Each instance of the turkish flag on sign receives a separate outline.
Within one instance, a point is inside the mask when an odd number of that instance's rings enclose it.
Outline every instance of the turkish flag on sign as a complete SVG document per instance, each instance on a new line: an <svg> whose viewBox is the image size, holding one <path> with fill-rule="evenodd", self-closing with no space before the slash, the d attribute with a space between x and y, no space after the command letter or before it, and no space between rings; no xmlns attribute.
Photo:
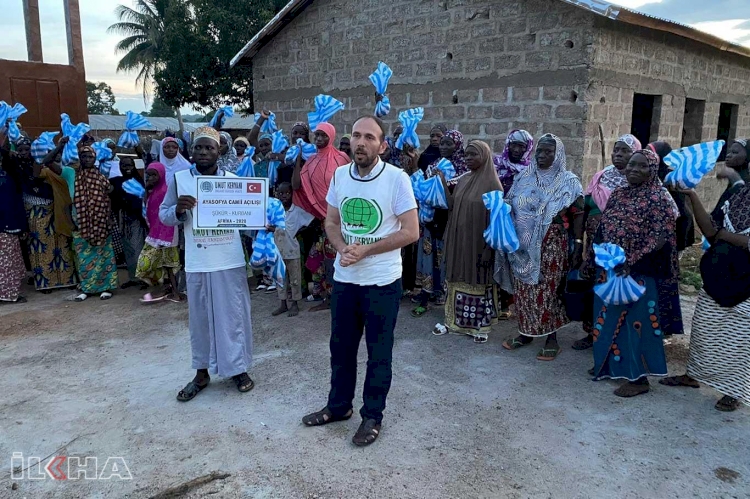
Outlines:
<svg viewBox="0 0 750 499"><path fill-rule="evenodd" d="M252 182L247 184L247 193L260 193L261 191L261 183L256 183L258 182L252 183Z"/></svg>

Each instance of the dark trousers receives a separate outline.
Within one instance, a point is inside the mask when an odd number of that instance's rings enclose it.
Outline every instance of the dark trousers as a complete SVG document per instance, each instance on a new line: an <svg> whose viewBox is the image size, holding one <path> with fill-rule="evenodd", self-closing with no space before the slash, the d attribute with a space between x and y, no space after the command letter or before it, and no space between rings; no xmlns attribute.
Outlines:
<svg viewBox="0 0 750 499"><path fill-rule="evenodd" d="M361 338L364 330L368 354L367 371L364 385L363 400L364 404L360 411L361 418L381 421L392 379L392 352L394 340L394 333L402 291L402 284L400 279L386 286L362 286L334 281L331 299L332 329L330 344L332 373L328 407L334 415L343 415L351 409L354 396L357 374L357 354Z"/></svg>

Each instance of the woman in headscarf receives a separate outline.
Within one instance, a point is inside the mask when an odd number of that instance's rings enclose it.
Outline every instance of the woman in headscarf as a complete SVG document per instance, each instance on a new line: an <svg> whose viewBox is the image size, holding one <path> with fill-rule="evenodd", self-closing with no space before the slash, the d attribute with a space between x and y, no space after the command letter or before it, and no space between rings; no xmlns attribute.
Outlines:
<svg viewBox="0 0 750 499"><path fill-rule="evenodd" d="M434 300L437 306L445 306L445 282L444 233L448 221L449 213L448 209L435 209L433 221L425 223L420 223L420 238L418 242L416 287L421 289L420 294L412 298L412 302L419 304L412 310L411 315L415 317L420 317L428 311L429 300ZM457 175L447 183L451 188L455 186L459 176L466 172L466 166L463 136L458 130L450 130L441 138L439 147L440 157L435 159L427 168L424 174L426 179L436 176L439 172L437 165L442 158L451 161Z"/></svg>
<svg viewBox="0 0 750 499"><path fill-rule="evenodd" d="M23 201L20 172L13 168L10 157L4 150L0 149L0 193L0 303L25 303L27 299L20 294L26 271L20 242L23 234L28 231L28 226Z"/></svg>
<svg viewBox="0 0 750 499"><path fill-rule="evenodd" d="M501 251L496 253L499 263L496 279L508 293L515 290L515 301L519 324L519 336L505 341L502 346L510 351L530 344L534 337L546 337L546 345L538 352L537 360L553 361L561 350L556 337L557 330L569 323L561 297L569 269L580 266L583 249L583 191L578 176L567 170L564 144L552 133L540 137L532 164L515 178L513 187L507 198L520 243L520 250L507 254L512 276L512 285L503 262L507 255ZM570 238L575 240L571 254Z"/></svg>
<svg viewBox="0 0 750 499"><path fill-rule="evenodd" d="M75 176L73 202L76 225L78 230L73 232L73 243L76 254L81 293L74 300L83 302L90 294L100 294L100 299L106 300L112 297L111 291L118 287L117 267L110 228L111 220L111 207L109 195L112 187L96 167L96 155L91 147L85 146L79 150L80 166Z"/></svg>
<svg viewBox="0 0 750 499"><path fill-rule="evenodd" d="M441 124L435 124L430 131L430 141L428 146L421 154L419 158L418 165L419 169L425 172L430 165L441 158L439 145L443 137L447 132L447 128Z"/></svg>
<svg viewBox="0 0 750 499"><path fill-rule="evenodd" d="M698 226L711 245L701 260L700 267L703 284L694 313L691 333L687 374L663 379L661 383L670 386L684 386L698 388L701 382L719 391L723 396L715 406L717 410L728 412L736 410L741 402L750 406L750 185L736 184L724 192L712 213L708 214L694 190L683 191L690 199ZM741 174L747 172L750 150L748 141L740 138L729 147L726 160L728 166Z"/></svg>
<svg viewBox="0 0 750 499"><path fill-rule="evenodd" d="M175 174L181 171L188 170L192 167L191 163L180 154L180 149L178 139L171 137L166 137L160 142L159 161L164 165L166 172L166 180L168 184L172 182Z"/></svg>
<svg viewBox="0 0 750 499"><path fill-rule="evenodd" d="M234 149L231 135L227 132L220 132L220 155L217 163L220 169L234 173L238 168L240 161L237 156L236 150Z"/></svg>
<svg viewBox="0 0 750 499"><path fill-rule="evenodd" d="M686 202L686 196L683 194L670 188L669 191L679 211L679 216L677 220L677 251L681 252L690 247L695 243L695 229L692 210L690 204ZM665 157L672 152L672 148L669 143L661 141L648 144L648 148L657 154L660 160L658 177L663 183L670 170L664 161Z"/></svg>
<svg viewBox="0 0 750 499"><path fill-rule="evenodd" d="M334 147L336 133L333 125L323 122L318 125L314 133L317 152L308 159L302 167L301 159L298 159L292 179L293 195L293 203L317 218L320 222L324 221L327 213L327 203L325 199L333 176L337 168L350 162L349 156ZM310 251L306 266L312 274L314 286L313 294L324 299L321 304L310 309L311 312L325 310L329 308L327 297L332 284L333 268L336 253L322 229L319 238Z"/></svg>
<svg viewBox="0 0 750 499"><path fill-rule="evenodd" d="M351 147L351 134L346 134L339 140L339 150L344 153L348 155L353 160L353 153Z"/></svg>
<svg viewBox="0 0 750 499"><path fill-rule="evenodd" d="M303 122L296 122L293 126L291 131L291 135L292 143L295 144L298 139L302 139L305 143L310 143L309 128L307 124Z"/></svg>
<svg viewBox="0 0 750 499"><path fill-rule="evenodd" d="M136 269L139 256L142 251L148 228L143 213L143 202L141 198L125 191L123 184L128 181L132 180L143 186L144 183L137 171L133 159L129 157L123 157L119 163L121 176L110 179L113 188L110 196L114 213L122 222L124 251L129 281L122 285L122 289L140 285L136 276Z"/></svg>
<svg viewBox="0 0 750 499"><path fill-rule="evenodd" d="M175 227L165 225L159 218L159 208L166 195L168 187L166 180L166 166L155 161L147 167L145 184L146 194L146 217L148 224L148 233L137 263L137 277L150 286L164 285L164 291L157 295L146 293L140 301L145 304L161 301L166 298L172 301L183 301L178 291L175 274L180 268L178 240L178 233Z"/></svg>
<svg viewBox="0 0 750 499"><path fill-rule="evenodd" d="M613 392L620 397L633 397L650 391L648 376L665 376L667 371L663 340L663 328L660 320L657 280L669 275L673 257L676 253L675 224L676 218L671 199L658 178L659 157L652 150L637 150L631 157L625 170L628 185L612 192L592 243L597 244L611 243L621 247L625 253L626 261L617 272L620 276L629 276L646 289L644 295L636 302L624 305L606 304L596 294L594 305L596 324L594 331L594 379L624 379L628 381ZM595 268L593 247L588 254L589 266ZM604 270L600 268L598 283L605 283L607 278Z"/></svg>
<svg viewBox="0 0 750 499"><path fill-rule="evenodd" d="M56 161L68 139L62 138L56 147L39 163L35 162L31 155L31 141L26 137L21 137L15 144L15 153L1 147L4 169L15 171L20 181L29 229L27 246L36 290L50 294L54 289L75 287L78 282L75 270L75 259L71 244L73 225L70 212L71 208L71 197L64 178L74 172L71 168L59 166ZM0 137L0 145L4 141Z"/></svg>
<svg viewBox="0 0 750 499"><path fill-rule="evenodd" d="M511 189L516 175L524 170L529 166L534 149L534 141L532 135L528 132L524 130L514 129L507 135L503 152L499 155L494 155L493 162L497 175L503 187L504 193L509 193ZM513 301L513 296L504 290L499 288L500 306L499 319L506 320L511 317L510 306Z"/></svg>
<svg viewBox="0 0 750 499"><path fill-rule="evenodd" d="M497 304L497 287L493 279L494 271L494 251L487 244L484 238L484 232L488 225L489 215L482 198L483 194L493 191L501 191L502 187L495 170L490 146L484 142L472 140L466 148L465 155L468 172L460 178L450 196L448 186L444 183L450 206L450 214L444 237L445 242L447 297L445 305L445 329L439 328L436 334L450 331L470 335L479 343L486 342L491 326L498 321Z"/></svg>
<svg viewBox="0 0 750 499"><path fill-rule="evenodd" d="M245 136L240 136L235 139L233 144L235 149L238 161L241 163L244 158L246 149L250 146L249 140Z"/></svg>
<svg viewBox="0 0 750 499"><path fill-rule="evenodd" d="M628 185L625 170L630 159L634 152L643 149L640 142L634 135L626 134L616 140L611 156L612 164L595 174L585 192L584 226L586 238L584 251L585 255L589 254L597 228L612 192L616 189ZM573 350L584 350L593 347L594 315L593 308L594 304L593 281L596 276L596 269L584 262L581 271L581 277L592 282L592 289L586 293L584 300L584 309L582 327L587 336L573 343Z"/></svg>

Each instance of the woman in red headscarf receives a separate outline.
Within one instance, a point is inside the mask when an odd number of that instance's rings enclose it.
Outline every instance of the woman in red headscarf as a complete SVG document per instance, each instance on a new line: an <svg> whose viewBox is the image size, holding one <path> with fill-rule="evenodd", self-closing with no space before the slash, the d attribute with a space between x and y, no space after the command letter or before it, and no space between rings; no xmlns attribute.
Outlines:
<svg viewBox="0 0 750 499"><path fill-rule="evenodd" d="M334 173L338 167L351 162L349 156L335 148L336 130L331 124L323 122L318 125L314 133L314 142L318 151L306 161L303 167L299 157L292 178L292 186L294 190L293 201L295 205L299 206L322 222L326 218L327 208L326 196ZM310 251L306 266L313 273L314 290L313 294L323 298L323 303L310 309L310 311L328 310L329 305L326 298L333 274L333 263L335 259L336 252L325 235L321 222L320 236Z"/></svg>

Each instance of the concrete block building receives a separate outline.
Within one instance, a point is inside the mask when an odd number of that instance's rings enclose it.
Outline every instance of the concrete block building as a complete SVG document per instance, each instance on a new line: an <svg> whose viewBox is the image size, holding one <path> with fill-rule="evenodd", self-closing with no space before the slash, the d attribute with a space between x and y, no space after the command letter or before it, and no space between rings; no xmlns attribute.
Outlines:
<svg viewBox="0 0 750 499"><path fill-rule="evenodd" d="M253 64L255 109L275 110L278 124L288 130L295 121L305 121L315 95L327 92L347 105L332 121L341 134L348 131L357 116L374 111L374 90L367 77L382 59L395 71L387 92L393 107L388 119L393 127L398 111L417 106L425 107L425 118L419 132L426 135L432 123L458 128L469 139L480 138L500 151L508 130L524 127L537 137L549 131L561 137L566 146L569 166L586 181L606 163L616 137L632 130L644 143L665 139L675 147L718 138L731 139L750 135L750 50L680 24L640 14L599 0L359 0L293 0L236 55L231 64Z"/></svg>

